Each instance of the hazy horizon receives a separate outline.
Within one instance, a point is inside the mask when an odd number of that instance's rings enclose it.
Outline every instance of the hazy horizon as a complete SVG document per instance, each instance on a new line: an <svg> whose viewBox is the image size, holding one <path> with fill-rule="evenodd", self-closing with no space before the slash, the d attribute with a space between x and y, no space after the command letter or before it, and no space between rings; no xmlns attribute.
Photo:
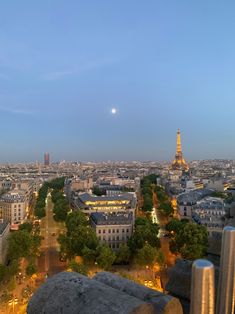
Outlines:
<svg viewBox="0 0 235 314"><path fill-rule="evenodd" d="M234 13L235 5L232 1L221 3L198 1L194 3L183 1L172 1L164 2L149 0L147 4L143 1L125 1L111 2L107 0L94 1L72 1L67 2L60 0L34 2L27 0L20 1L3 1L1 5L0 19L0 128L2 136L0 143L0 163L43 160L43 152L48 151L55 160L173 160L175 152L177 128L181 129L183 154L186 160L209 159L235 159L235 149L232 136L235 132L235 95L234 91L235 75L235 45L234 41L235 27ZM111 112L111 108L116 108L118 112Z"/></svg>

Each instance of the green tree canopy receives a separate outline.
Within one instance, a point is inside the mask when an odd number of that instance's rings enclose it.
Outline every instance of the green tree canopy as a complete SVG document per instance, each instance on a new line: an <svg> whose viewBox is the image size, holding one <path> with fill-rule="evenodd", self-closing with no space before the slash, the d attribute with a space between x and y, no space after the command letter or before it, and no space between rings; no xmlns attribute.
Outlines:
<svg viewBox="0 0 235 314"><path fill-rule="evenodd" d="M153 247L147 243L142 247L142 248L137 251L137 253L135 257L135 263L139 265L140 266L152 266L154 263L156 259L157 255L157 249Z"/></svg>
<svg viewBox="0 0 235 314"><path fill-rule="evenodd" d="M31 262L30 262L26 268L26 274L29 276L31 276L37 272L37 269L35 263Z"/></svg>
<svg viewBox="0 0 235 314"><path fill-rule="evenodd" d="M169 202L165 202L167 203L162 203L159 205L159 209L162 213L163 214L167 216L169 216L174 213L172 212L174 211L173 208Z"/></svg>
<svg viewBox="0 0 235 314"><path fill-rule="evenodd" d="M31 237L27 230L20 230L19 231L11 233L8 239L8 253L9 257L14 259L18 259L22 257L27 257L30 255L31 241Z"/></svg>
<svg viewBox="0 0 235 314"><path fill-rule="evenodd" d="M116 256L115 254L108 246L104 245L102 247L101 245L98 249L99 254L96 260L99 266L105 270L109 270L114 262L116 258Z"/></svg>
<svg viewBox="0 0 235 314"><path fill-rule="evenodd" d="M105 194L104 191L101 190L98 186L94 186L92 192L93 194L97 196L101 196Z"/></svg>
<svg viewBox="0 0 235 314"><path fill-rule="evenodd" d="M178 233L180 230L183 224L187 223L188 222L190 221L183 219L185 220L179 220L175 218L173 218L166 226L166 230L170 232Z"/></svg>
<svg viewBox="0 0 235 314"><path fill-rule="evenodd" d="M19 226L19 230L25 230L29 232L30 234L32 231L33 227L32 223L28 222L26 222L24 223Z"/></svg>
<svg viewBox="0 0 235 314"><path fill-rule="evenodd" d="M84 262L87 265L93 265L95 263L97 255L97 250L88 248L89 247L85 246L84 247L82 250L82 254Z"/></svg>
<svg viewBox="0 0 235 314"><path fill-rule="evenodd" d="M114 261L118 264L125 264L129 263L131 255L130 249L127 244L121 244L121 245L117 253L116 261Z"/></svg>
<svg viewBox="0 0 235 314"><path fill-rule="evenodd" d="M143 210L146 211L152 211L153 207L153 202L152 197L153 197L151 193L151 195L149 194L144 194L143 198L144 198Z"/></svg>
<svg viewBox="0 0 235 314"><path fill-rule="evenodd" d="M205 256L208 245L208 233L206 227L192 223L182 223L181 227L176 233L174 238L171 239L170 244L170 248L173 253L180 253L182 257L186 259L193 260L201 258Z"/></svg>
<svg viewBox="0 0 235 314"><path fill-rule="evenodd" d="M57 178L52 180L53 181L47 182L47 186L52 189L56 189L59 190L63 189L65 180L65 177L61 177Z"/></svg>
<svg viewBox="0 0 235 314"><path fill-rule="evenodd" d="M87 217L79 210L77 211L75 211L68 215L66 221L66 225L68 234L69 234L74 231L80 226L88 226L89 222Z"/></svg>
<svg viewBox="0 0 235 314"><path fill-rule="evenodd" d="M88 270L86 266L82 264L77 263L75 260L71 260L68 266L69 266L69 269L70 267L72 271L77 272L85 276L87 276L88 272Z"/></svg>
<svg viewBox="0 0 235 314"><path fill-rule="evenodd" d="M159 226L156 224L154 224L149 221L147 225L147 221L146 219L146 224L140 225L136 225L134 232L130 239L128 243L128 245L130 248L132 253L134 253L138 250L142 248L145 244L149 244L153 247L158 248L160 247L160 241L158 237L159 230Z"/></svg>

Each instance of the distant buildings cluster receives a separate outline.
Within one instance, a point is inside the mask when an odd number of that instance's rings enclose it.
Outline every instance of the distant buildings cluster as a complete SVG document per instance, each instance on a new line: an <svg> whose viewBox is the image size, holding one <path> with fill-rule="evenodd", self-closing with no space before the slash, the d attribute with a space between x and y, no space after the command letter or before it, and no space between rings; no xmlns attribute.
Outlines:
<svg viewBox="0 0 235 314"><path fill-rule="evenodd" d="M123 243L127 243L133 231L135 216L135 212L137 201L135 192L123 192L122 190L125 186L125 182L131 183L127 180L122 180L117 178L117 180L111 179L111 180L106 177L104 182L97 180L94 186L92 178L79 180L78 178L70 179L66 180L65 185L65 190L69 198L71 206L74 210L80 210L90 217L91 225L94 229L98 238L100 239L101 243L104 243L114 250L118 250L122 242ZM92 193L92 188L96 187L103 195L97 196Z"/></svg>

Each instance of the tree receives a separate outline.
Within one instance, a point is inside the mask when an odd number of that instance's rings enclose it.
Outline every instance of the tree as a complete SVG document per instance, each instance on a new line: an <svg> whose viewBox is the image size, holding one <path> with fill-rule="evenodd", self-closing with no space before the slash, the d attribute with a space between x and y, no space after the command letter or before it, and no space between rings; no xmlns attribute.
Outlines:
<svg viewBox="0 0 235 314"><path fill-rule="evenodd" d="M74 255L82 255L82 252L85 246L91 249L95 250L98 244L98 239L96 235L94 230L89 226L79 226L77 229L70 233L71 245L72 253L73 251Z"/></svg>
<svg viewBox="0 0 235 314"><path fill-rule="evenodd" d="M31 241L31 237L27 230L20 230L16 232L10 234L8 241L8 253L9 257L14 259L18 259L22 257L27 257L30 255Z"/></svg>
<svg viewBox="0 0 235 314"><path fill-rule="evenodd" d="M37 270L36 265L32 262L30 262L26 268L26 274L29 276L31 276L37 272Z"/></svg>
<svg viewBox="0 0 235 314"><path fill-rule="evenodd" d="M168 197L165 191L163 190L158 191L156 192L158 201L161 203L167 202L168 201Z"/></svg>
<svg viewBox="0 0 235 314"><path fill-rule="evenodd" d="M19 230L25 230L30 233L32 232L33 227L32 223L28 222L26 222L24 223L19 226Z"/></svg>
<svg viewBox="0 0 235 314"><path fill-rule="evenodd" d="M164 215L168 216L172 214L174 210L173 209L173 208L169 202L165 202L167 203L162 203L159 205L159 209Z"/></svg>
<svg viewBox="0 0 235 314"><path fill-rule="evenodd" d="M178 233L182 226L183 222L182 220L179 220L175 218L174 218L165 226L167 227L165 227L167 231L175 233Z"/></svg>
<svg viewBox="0 0 235 314"><path fill-rule="evenodd" d="M151 266L153 265L155 261L157 256L157 252L156 248L153 248L150 244L146 243L142 248L138 250L135 258L135 262L140 266L145 266L147 265Z"/></svg>
<svg viewBox="0 0 235 314"><path fill-rule="evenodd" d="M170 244L170 248L173 253L180 253L182 257L186 259L193 260L204 257L208 246L208 233L206 227L192 223L182 223L181 227L175 235L175 237L171 239Z"/></svg>
<svg viewBox="0 0 235 314"><path fill-rule="evenodd" d="M152 211L153 207L152 193L151 195L147 194L144 194L144 199L143 210L146 211Z"/></svg>
<svg viewBox="0 0 235 314"><path fill-rule="evenodd" d="M2 282L6 274L6 270L7 270L5 265L1 264L0 265L0 282Z"/></svg>
<svg viewBox="0 0 235 314"><path fill-rule="evenodd" d="M82 254L83 260L86 265L93 265L95 262L97 255L97 251L93 249L91 249L86 246L84 246L84 248L82 250Z"/></svg>
<svg viewBox="0 0 235 314"><path fill-rule="evenodd" d="M66 220L66 224L68 235L72 232L76 230L80 225L84 226L88 226L89 222L86 216L82 212L78 210L78 211L73 212L67 216Z"/></svg>
<svg viewBox="0 0 235 314"><path fill-rule="evenodd" d="M116 258L116 256L114 252L107 246L103 245L104 246L100 246L98 249L99 254L96 260L99 266L105 270L109 270L114 262Z"/></svg>
<svg viewBox="0 0 235 314"><path fill-rule="evenodd" d="M77 272L85 276L87 276L88 272L88 270L86 266L82 264L77 263L75 260L71 260L69 264L69 269L70 267L72 271Z"/></svg>
<svg viewBox="0 0 235 314"><path fill-rule="evenodd" d="M121 244L121 245L118 252L117 253L116 261L114 261L118 264L128 264L130 260L131 255L130 248L126 245L128 244Z"/></svg>
<svg viewBox="0 0 235 314"><path fill-rule="evenodd" d="M53 181L47 182L47 186L52 189L56 189L59 190L63 189L65 180L65 177L62 177L58 178L51 180Z"/></svg>
<svg viewBox="0 0 235 314"><path fill-rule="evenodd" d="M92 192L93 194L97 196L101 196L105 194L103 192L98 186L94 186Z"/></svg>
<svg viewBox="0 0 235 314"><path fill-rule="evenodd" d="M42 238L38 232L33 233L35 234L31 234L30 252L29 255L31 257L35 257L39 253L39 249L40 247Z"/></svg>
<svg viewBox="0 0 235 314"><path fill-rule="evenodd" d="M10 263L7 270L7 276L10 277L14 276L15 275L19 272L19 263L17 259L14 258L10 260Z"/></svg>
<svg viewBox="0 0 235 314"><path fill-rule="evenodd" d="M165 264L165 257L162 251L160 250L157 251L156 262L160 265L158 266L163 267Z"/></svg>
<svg viewBox="0 0 235 314"><path fill-rule="evenodd" d="M54 214L54 219L57 221L65 221L67 216L68 209L64 206L59 205L56 203L53 210Z"/></svg>
<svg viewBox="0 0 235 314"><path fill-rule="evenodd" d="M66 258L70 258L74 256L74 254L71 247L71 239L67 236L61 233L57 239L57 240L60 245L60 253L61 257Z"/></svg>
<svg viewBox="0 0 235 314"><path fill-rule="evenodd" d="M34 213L36 217L38 217L40 219L46 216L46 212L44 207L35 207Z"/></svg>
<svg viewBox="0 0 235 314"><path fill-rule="evenodd" d="M145 217L137 217L135 221L135 226L139 225L143 225L147 226L151 223L149 219Z"/></svg>
<svg viewBox="0 0 235 314"><path fill-rule="evenodd" d="M160 241L158 237L159 230L159 226L156 224L151 223L149 220L148 224L146 219L146 224L139 224L135 226L135 230L128 243L128 245L130 248L132 253L135 254L137 250L141 249L147 243L151 245L152 247L159 248L160 246ZM144 222L144 220L141 221Z"/></svg>
<svg viewBox="0 0 235 314"><path fill-rule="evenodd" d="M51 199L54 204L55 202L56 204L57 200L65 198L64 197L64 196L62 192L60 190L54 189L51 193Z"/></svg>

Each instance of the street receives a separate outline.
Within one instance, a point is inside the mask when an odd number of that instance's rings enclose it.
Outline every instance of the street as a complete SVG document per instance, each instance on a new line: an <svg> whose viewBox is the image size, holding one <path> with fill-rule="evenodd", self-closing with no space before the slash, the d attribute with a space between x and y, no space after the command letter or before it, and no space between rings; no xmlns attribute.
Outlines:
<svg viewBox="0 0 235 314"><path fill-rule="evenodd" d="M53 217L53 202L49 193L46 202L46 217L43 218L40 225L41 235L43 238L41 245L41 254L38 258L38 273L44 275L48 274L50 276L59 272L63 271L66 267L66 263L60 261L59 256L59 245L57 241L57 238L60 233L64 232L65 228L63 224L55 221Z"/></svg>

